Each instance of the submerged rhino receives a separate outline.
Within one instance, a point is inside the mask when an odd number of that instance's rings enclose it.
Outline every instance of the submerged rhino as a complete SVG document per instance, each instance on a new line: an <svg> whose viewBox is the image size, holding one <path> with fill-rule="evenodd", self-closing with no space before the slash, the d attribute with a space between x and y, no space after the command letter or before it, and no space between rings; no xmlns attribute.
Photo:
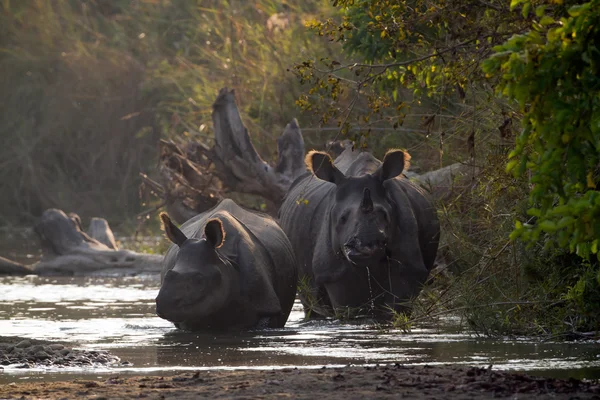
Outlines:
<svg viewBox="0 0 600 400"><path fill-rule="evenodd" d="M288 236L296 253L299 269L299 295L307 316L330 316L367 313L377 318L389 318L393 312L409 312L408 300L418 295L434 263L439 242L439 224L436 211L423 189L410 182L402 173L408 166L410 155L398 150L387 152L382 163L366 151L353 158L339 156L335 162L325 153L313 151L306 156L306 163L310 173L297 178L287 194L279 211L280 224Z"/></svg>
<svg viewBox="0 0 600 400"><path fill-rule="evenodd" d="M297 267L293 251L286 235L272 218L267 215L243 209L231 200L225 199L213 208L187 221L178 229L164 212L160 215L167 236L174 243L166 253L161 278L161 287L156 300L156 311L159 316L172 322L179 328L187 330L213 330L246 329L258 327L283 327L290 313L296 295Z"/></svg>

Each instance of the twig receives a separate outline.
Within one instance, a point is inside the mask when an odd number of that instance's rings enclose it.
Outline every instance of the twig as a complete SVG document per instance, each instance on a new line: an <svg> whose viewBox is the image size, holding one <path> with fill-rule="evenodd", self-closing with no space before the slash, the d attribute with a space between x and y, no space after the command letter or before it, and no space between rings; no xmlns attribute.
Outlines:
<svg viewBox="0 0 600 400"><path fill-rule="evenodd" d="M148 177L146 174L140 172L139 174L142 180L147 184L153 189L163 194L165 193L165 190L163 186L157 182Z"/></svg>
<svg viewBox="0 0 600 400"><path fill-rule="evenodd" d="M324 72L331 73L350 68L358 67L377 68L383 68L384 71L379 72L374 75L375 76L382 74L386 70L390 68L409 65L418 62L426 60L430 58L436 57L453 50L471 43L477 40L476 38L473 38L460 43L442 50L431 53L427 55L404 61L394 63L384 64L373 64L355 63L343 65L339 67L326 71L320 70L316 68L315 69L320 72Z"/></svg>
<svg viewBox="0 0 600 400"><path fill-rule="evenodd" d="M137 240L137 237L140 229L147 219L148 218L142 218L144 217L156 211L157 211L164 206L165 206L166 202L167 201L162 201L161 203L156 206L142 212L136 215L136 217L139 221L137 225L136 224L136 229L134 235L134 240Z"/></svg>

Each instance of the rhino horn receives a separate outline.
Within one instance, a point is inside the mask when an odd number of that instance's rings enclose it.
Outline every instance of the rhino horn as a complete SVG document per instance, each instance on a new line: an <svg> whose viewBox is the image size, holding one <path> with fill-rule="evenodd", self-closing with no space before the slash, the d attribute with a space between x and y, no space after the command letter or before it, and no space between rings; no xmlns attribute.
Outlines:
<svg viewBox="0 0 600 400"><path fill-rule="evenodd" d="M362 211L366 213L368 213L372 212L374 208L370 193L370 190L366 187L363 192L363 198L360 206Z"/></svg>

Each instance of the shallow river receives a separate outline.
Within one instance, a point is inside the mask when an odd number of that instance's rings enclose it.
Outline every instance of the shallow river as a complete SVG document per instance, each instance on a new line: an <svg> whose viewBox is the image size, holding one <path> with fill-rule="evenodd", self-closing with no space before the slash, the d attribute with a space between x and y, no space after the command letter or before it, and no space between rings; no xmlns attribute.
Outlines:
<svg viewBox="0 0 600 400"><path fill-rule="evenodd" d="M110 374L164 374L183 370L247 368L312 367L373 364L381 363L420 364L462 364L487 366L491 364L496 369L526 370L540 375L561 377L600 378L600 342L542 342L532 339L486 339L452 329L447 326L413 328L410 333L392 330L382 330L376 326L349 324L328 321L304 322L301 305L297 302L284 329L255 331L236 335L194 334L178 332L170 323L154 315L154 300L159 288L158 277L116 278L46 278L32 277L0 277L0 335L64 341L72 343L75 348L107 350L121 358L121 365L109 368L69 369L18 369L7 366L0 374L0 383L26 379L59 379L84 375L89 378L100 377Z"/></svg>

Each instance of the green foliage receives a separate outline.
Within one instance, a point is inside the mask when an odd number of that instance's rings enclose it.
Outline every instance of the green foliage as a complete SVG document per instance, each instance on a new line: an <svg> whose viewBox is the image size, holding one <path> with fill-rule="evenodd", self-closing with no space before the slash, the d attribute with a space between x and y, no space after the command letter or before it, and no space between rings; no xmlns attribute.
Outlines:
<svg viewBox="0 0 600 400"><path fill-rule="evenodd" d="M511 105L499 104L493 99L480 64L491 53L491 48L527 26L527 18L517 14L510 14L504 2L454 1L356 1L335 1L340 10L340 17L311 22L307 25L318 34L340 44L345 53L334 59L312 59L296 66L295 70L302 82L311 83L311 89L299 99L299 105L321 114L323 124L335 119L342 133L376 151L382 151L381 131L387 128L391 138L382 142L408 148L417 147L424 152L415 155L417 160L431 158L432 149L440 150L439 158L449 155L451 160L464 160L472 155L473 143L486 140L481 125L499 126L505 119L519 118L512 114ZM459 143L463 147L461 156L456 150Z"/></svg>
<svg viewBox="0 0 600 400"><path fill-rule="evenodd" d="M600 233L600 199L597 193L600 173L600 150L598 106L599 72L599 0L583 4L574 0L522 0L504 1L336 0L340 15L308 24L317 34L339 44L344 51L337 59L312 59L295 66L300 80L311 85L299 102L302 107L321 114L323 124L337 119L340 135L346 134L378 153L382 147L407 147L421 168L427 169L458 161L473 163L476 181L460 186L438 206L441 211L442 233L441 253L448 261L448 268L435 273L434 283L423 291L415 306L414 320L458 312L473 329L485 334L520 332L550 334L568 330L597 329L599 318L588 311L598 307L598 263L586 263L585 258L598 252ZM513 130L522 122L525 130L516 139ZM506 158L510 154L509 168L515 175L506 175ZM528 241L529 247L511 239L519 237Z"/></svg>
<svg viewBox="0 0 600 400"><path fill-rule="evenodd" d="M548 233L547 245L557 244L585 258L598 253L600 231L600 82L600 1L595 0L570 7L560 18L538 9L530 31L513 37L504 44L495 48L496 53L485 62L484 69L488 74L502 76L496 90L503 95L518 102L523 113L523 128L506 168L517 176L529 174L532 187L530 194L531 206L528 213L537 219L533 224L517 223L512 237L534 242L538 240L542 232Z"/></svg>
<svg viewBox="0 0 600 400"><path fill-rule="evenodd" d="M579 256L567 269L560 270L559 276L565 281L562 289L569 308L576 310L575 325L597 330L600 319L597 311L600 306L600 254L598 250L600 235L600 51L600 0L592 1L563 8L549 9L537 6L530 31L516 36L494 49L496 53L483 64L484 71L490 75L502 76L496 88L498 93L517 102L523 113L523 129L509 158L507 169L517 176L528 176L530 181L529 208L530 223L517 222L511 238L519 238L532 245L543 241L546 250L556 246ZM529 5L529 1L520 1L524 8Z"/></svg>

